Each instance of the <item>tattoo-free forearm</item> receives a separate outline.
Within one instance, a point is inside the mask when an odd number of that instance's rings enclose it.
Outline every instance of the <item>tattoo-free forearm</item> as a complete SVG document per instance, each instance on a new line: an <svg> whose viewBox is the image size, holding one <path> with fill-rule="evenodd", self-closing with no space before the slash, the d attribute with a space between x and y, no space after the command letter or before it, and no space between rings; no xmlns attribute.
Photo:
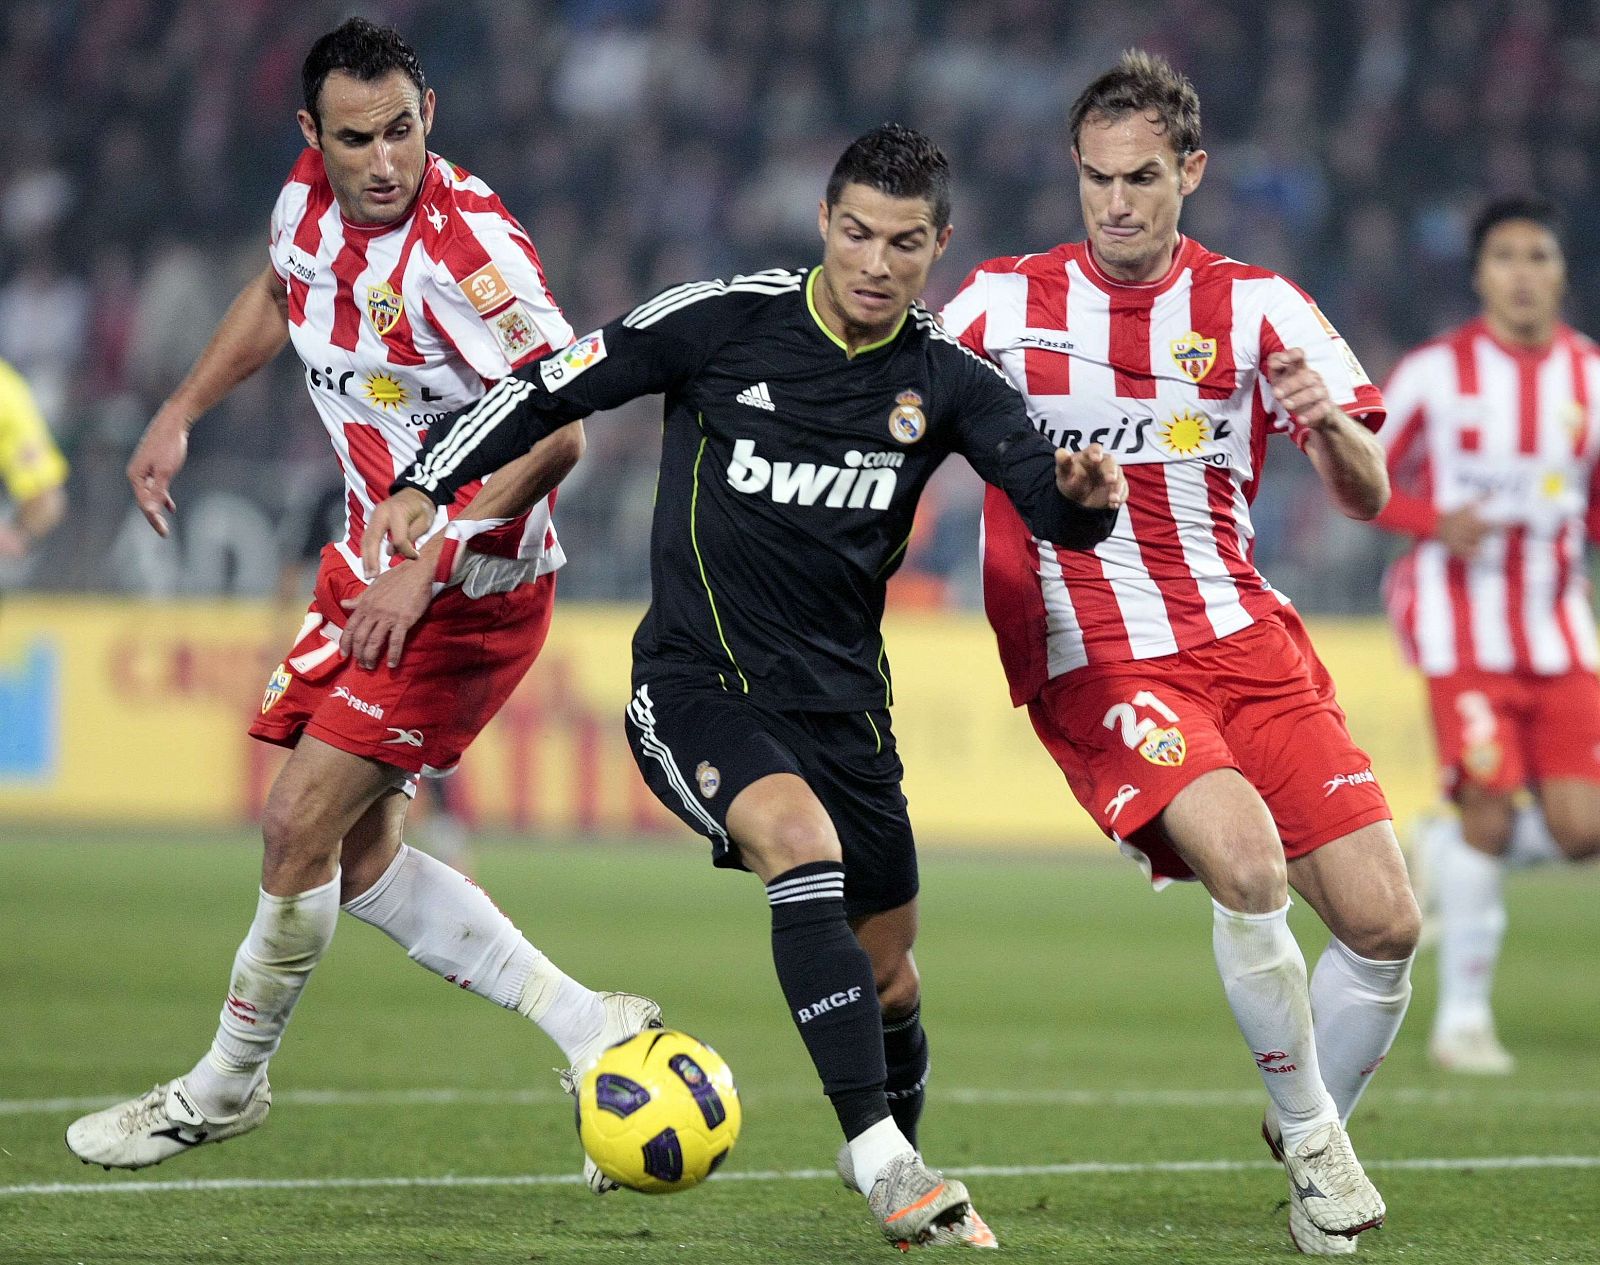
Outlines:
<svg viewBox="0 0 1600 1265"><path fill-rule="evenodd" d="M1333 419L1313 431L1306 443L1306 451L1337 508L1348 517L1365 521L1373 518L1382 511L1391 496L1384 450L1375 437L1362 424L1340 410Z"/></svg>
<svg viewBox="0 0 1600 1265"><path fill-rule="evenodd" d="M515 517L544 499L571 471L583 455L585 441L582 421L574 421L536 443L531 450L494 472L458 517L467 520L501 520Z"/></svg>
<svg viewBox="0 0 1600 1265"><path fill-rule="evenodd" d="M244 286L237 295L185 379L169 397L165 410L177 413L186 429L238 385L273 359L288 340L287 299L282 282L270 266Z"/></svg>

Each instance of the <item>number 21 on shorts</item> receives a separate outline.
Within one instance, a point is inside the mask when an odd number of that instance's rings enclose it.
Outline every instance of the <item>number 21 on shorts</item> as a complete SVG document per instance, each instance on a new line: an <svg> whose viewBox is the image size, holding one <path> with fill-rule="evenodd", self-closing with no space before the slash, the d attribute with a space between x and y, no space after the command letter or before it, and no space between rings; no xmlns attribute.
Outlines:
<svg viewBox="0 0 1600 1265"><path fill-rule="evenodd" d="M1151 764L1166 767L1182 766L1186 755L1186 741L1177 724L1179 717L1151 691L1140 689L1129 702L1115 704L1105 714L1101 723L1108 730L1119 730L1123 743ZM1163 725L1148 715L1140 716L1141 710L1153 713L1167 724Z"/></svg>

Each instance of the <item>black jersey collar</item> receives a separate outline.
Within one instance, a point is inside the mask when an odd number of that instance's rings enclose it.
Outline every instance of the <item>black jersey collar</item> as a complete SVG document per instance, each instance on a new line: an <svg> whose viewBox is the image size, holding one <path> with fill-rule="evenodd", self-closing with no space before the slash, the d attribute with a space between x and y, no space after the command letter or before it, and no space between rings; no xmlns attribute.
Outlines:
<svg viewBox="0 0 1600 1265"><path fill-rule="evenodd" d="M808 275L805 288L806 307L817 327L827 339L844 352L847 357L853 359L882 348L895 340L901 332L909 315L909 307L889 334L878 341L859 347L853 353L846 343L828 327L818 312L814 302L814 285L821 272L820 265L814 267Z"/></svg>

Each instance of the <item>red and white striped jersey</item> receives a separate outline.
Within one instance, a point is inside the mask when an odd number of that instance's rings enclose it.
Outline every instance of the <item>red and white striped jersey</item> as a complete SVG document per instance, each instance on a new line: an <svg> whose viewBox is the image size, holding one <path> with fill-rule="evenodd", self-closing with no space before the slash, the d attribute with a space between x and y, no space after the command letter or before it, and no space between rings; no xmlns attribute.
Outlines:
<svg viewBox="0 0 1600 1265"><path fill-rule="evenodd" d="M1060 550L1031 536L1003 497L986 496L983 545L984 594L1015 703L1027 702L1051 679L1090 664L1162 657L1233 634L1287 603L1255 570L1250 512L1271 432L1285 432L1302 445L1308 433L1275 405L1264 371L1267 355L1279 349L1302 348L1340 406L1376 430L1383 417L1383 400L1348 347L1306 294L1277 274L1225 258L1183 237L1169 272L1157 281L1131 285L1115 281L1098 266L1087 243L1064 244L1046 253L992 260L977 267L942 314L947 329L1004 371L1027 398L1034 425L1059 445L1077 450L1097 441L1124 465L1130 494L1112 535L1091 551Z"/></svg>
<svg viewBox="0 0 1600 1265"><path fill-rule="evenodd" d="M1600 347L1572 329L1560 325L1549 347L1537 350L1505 345L1478 319L1412 352L1399 363L1385 389L1393 418L1379 435L1387 450L1394 494L1378 525L1419 538L1390 570L1385 589L1390 615L1409 656L1428 677L1464 670L1550 674L1597 666L1597 643L1584 560L1585 535L1594 536L1600 501L1594 490L1600 443ZM1440 515L1470 505L1495 526L1470 562L1455 557L1434 537Z"/></svg>
<svg viewBox="0 0 1600 1265"><path fill-rule="evenodd" d="M572 330L547 291L538 256L528 235L488 186L459 167L431 153L412 214L394 225L375 227L351 224L342 217L317 150L304 151L279 195L271 220L270 259L287 290L291 341L305 366L309 390L346 478L346 532L337 549L358 576L361 535L375 504L385 498L398 472L412 465L431 425L479 398L490 383L572 341ZM552 522L553 494L522 517L473 538L472 549L497 555L535 558L537 573L552 571L565 562ZM463 489L449 513L458 512L477 490L476 484Z"/></svg>

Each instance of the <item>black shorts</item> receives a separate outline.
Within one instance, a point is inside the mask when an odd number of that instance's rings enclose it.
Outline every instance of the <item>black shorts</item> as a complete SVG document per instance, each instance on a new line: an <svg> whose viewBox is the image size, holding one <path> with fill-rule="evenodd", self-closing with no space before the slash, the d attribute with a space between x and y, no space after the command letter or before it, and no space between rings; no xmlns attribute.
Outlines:
<svg viewBox="0 0 1600 1265"><path fill-rule="evenodd" d="M768 709L745 696L712 687L663 680L639 685L626 711L626 731L636 761L650 790L689 827L710 840L715 866L745 869L725 827L727 807L745 787L775 772L800 776L823 804L839 836L844 860L846 913L852 917L893 909L915 898L919 888L914 840L901 787L903 773L886 710L843 712L787 712Z"/></svg>

